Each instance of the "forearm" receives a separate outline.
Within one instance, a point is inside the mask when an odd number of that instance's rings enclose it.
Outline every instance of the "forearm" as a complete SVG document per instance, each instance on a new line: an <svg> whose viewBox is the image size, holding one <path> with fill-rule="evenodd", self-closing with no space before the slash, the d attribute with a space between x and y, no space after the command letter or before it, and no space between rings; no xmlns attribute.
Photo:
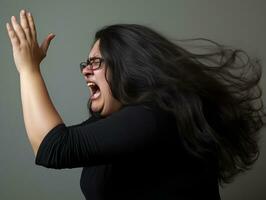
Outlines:
<svg viewBox="0 0 266 200"><path fill-rule="evenodd" d="M36 155L40 144L43 139L48 132L54 127L59 124L63 122L60 116L56 110L50 98L44 81L40 72L21 72L20 75L21 97L22 103L24 121L27 134L33 149L35 155Z"/></svg>

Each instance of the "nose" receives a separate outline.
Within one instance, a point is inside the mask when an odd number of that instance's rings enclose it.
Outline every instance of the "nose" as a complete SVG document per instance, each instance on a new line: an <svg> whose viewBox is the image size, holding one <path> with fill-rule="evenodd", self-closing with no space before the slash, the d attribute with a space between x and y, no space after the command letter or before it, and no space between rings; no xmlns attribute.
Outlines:
<svg viewBox="0 0 266 200"><path fill-rule="evenodd" d="M82 73L84 76L93 75L93 70L88 67L84 67L82 70Z"/></svg>

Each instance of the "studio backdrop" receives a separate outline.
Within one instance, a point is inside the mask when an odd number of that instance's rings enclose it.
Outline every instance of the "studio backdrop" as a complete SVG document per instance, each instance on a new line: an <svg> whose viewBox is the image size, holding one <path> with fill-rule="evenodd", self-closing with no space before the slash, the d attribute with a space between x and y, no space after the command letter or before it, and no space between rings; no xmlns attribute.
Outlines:
<svg viewBox="0 0 266 200"><path fill-rule="evenodd" d="M79 0L75 1L65 0L20 0L0 0L0 7L0 95L0 125L1 129L0 136L0 200L27 200L31 199L46 200L63 200L84 199L80 189L79 183L81 168L60 170L50 169L35 165L35 158L24 127L20 97L19 76L13 61L11 45L7 35L5 25L13 14L18 17L20 9L30 10L35 19L39 42L43 40L46 35L51 32L57 35L50 45L47 57L42 63L41 67L47 88L56 107L66 124L70 125L78 123L84 120L89 116L86 107L88 95L88 89L79 70L79 63L87 58L94 33L103 26L118 23L135 23L148 26L156 30L170 39L207 38L232 47L243 49L252 57L259 57L263 66L263 74L261 83L264 101L266 90L265 76L266 58L266 22L266 1L262 0L128 0ZM223 200L266 200L266 186L266 157L265 130L261 130L261 153L257 162L249 172L236 177L234 182L219 189Z"/></svg>

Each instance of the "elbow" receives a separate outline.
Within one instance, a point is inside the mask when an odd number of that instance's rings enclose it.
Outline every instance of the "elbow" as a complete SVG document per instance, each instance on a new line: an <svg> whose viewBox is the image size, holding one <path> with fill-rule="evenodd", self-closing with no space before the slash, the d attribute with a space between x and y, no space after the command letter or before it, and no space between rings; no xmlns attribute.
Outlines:
<svg viewBox="0 0 266 200"><path fill-rule="evenodd" d="M55 160L44 159L39 156L38 157L38 152L35 157L35 164L41 166L42 166L46 168L57 169L62 169L66 167L63 167L63 165L59 163L54 161Z"/></svg>

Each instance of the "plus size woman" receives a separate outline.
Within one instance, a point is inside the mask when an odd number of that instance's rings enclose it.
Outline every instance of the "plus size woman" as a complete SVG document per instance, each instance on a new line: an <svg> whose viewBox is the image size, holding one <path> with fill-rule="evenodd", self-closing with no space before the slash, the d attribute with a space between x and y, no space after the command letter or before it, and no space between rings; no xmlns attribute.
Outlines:
<svg viewBox="0 0 266 200"><path fill-rule="evenodd" d="M211 44L215 44L217 48L211 53L199 54L193 53L172 42L162 35L148 27L136 24L115 24L104 27L97 31L86 61L79 65L89 90L88 108L90 113L88 119L78 124L69 126L64 123L51 100L41 73L41 62L46 56L50 42L56 36L50 33L39 46L33 16L23 9L20 13L20 23L12 15L11 23L7 23L7 30L12 46L15 64L19 73L23 114L26 130L36 158L35 163L48 168L61 169L83 167L80 182L81 189L86 199L94 200L113 199L141 200L154 199L170 200L175 199L195 199L220 200L219 185L231 182L236 175L249 169L257 159L259 151L257 138L259 131L265 124L265 114L261 100L261 90L259 86L261 75L261 66L252 59L243 60L248 57L243 50L227 48L208 40ZM234 74L233 70L241 72L238 76Z"/></svg>

